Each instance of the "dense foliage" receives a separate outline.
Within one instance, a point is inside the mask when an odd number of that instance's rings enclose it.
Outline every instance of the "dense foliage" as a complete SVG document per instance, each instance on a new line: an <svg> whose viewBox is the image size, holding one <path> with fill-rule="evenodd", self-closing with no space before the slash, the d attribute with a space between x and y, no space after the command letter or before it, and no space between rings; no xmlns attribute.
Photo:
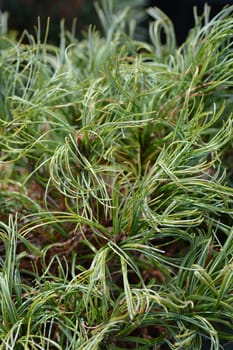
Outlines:
<svg viewBox="0 0 233 350"><path fill-rule="evenodd" d="M202 18L196 17L196 24L183 45L177 49L172 23L162 12L154 8L148 9L152 20L149 29L151 43L135 40L135 13L128 8L117 13L112 12L111 1L103 1L103 7L96 6L106 34L102 37L92 26L83 40L76 39L74 33L62 31L60 47L49 45L40 34L40 27L36 38L25 32L18 42L5 29L5 16L1 15L0 64L0 198L0 349L74 349L90 350L151 349L162 350L195 349L230 349L233 338L233 246L232 119L233 53L232 49L233 7L226 8L212 20L208 20L208 7ZM161 35L167 40L161 43Z"/></svg>

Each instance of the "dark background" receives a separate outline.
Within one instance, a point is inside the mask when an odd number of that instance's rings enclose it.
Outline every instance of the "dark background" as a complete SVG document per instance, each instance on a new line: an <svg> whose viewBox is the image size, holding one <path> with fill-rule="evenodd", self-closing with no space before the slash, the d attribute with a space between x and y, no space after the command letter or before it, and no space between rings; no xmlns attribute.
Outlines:
<svg viewBox="0 0 233 350"><path fill-rule="evenodd" d="M233 4L233 0L205 0L207 1L199 0L151 0L150 3L151 6L157 6L163 10L172 20L174 24L178 44L181 44L185 39L188 33L189 29L193 27L194 23L193 14L193 7L196 6L199 14L203 13L204 5L207 2L211 7L211 16L216 15L225 5L229 4Z"/></svg>
<svg viewBox="0 0 233 350"><path fill-rule="evenodd" d="M37 23L37 17L41 17L41 27L45 28L48 16L51 16L50 32L49 30L50 36L54 41L58 41L60 21L62 17L66 19L66 28L70 30L73 17L78 17L77 26L77 33L80 33L87 28L90 23L98 25L98 19L93 5L95 0L8 0L0 0L0 8L4 11L8 11L10 15L9 18L9 27L12 29L16 29L20 34L24 29L28 29L32 34ZM233 4L233 0L205 0L147 0L141 1L145 8L151 6L158 6L171 18L174 24L177 37L178 44L181 44L185 39L190 28L194 25L193 14L193 6L197 6L199 14L203 12L204 3L206 2L212 7L211 14L212 16L222 9L223 6L227 4ZM122 2L129 4L134 4L134 0L125 1L121 0L116 0L117 5ZM149 19L142 24L147 27Z"/></svg>

